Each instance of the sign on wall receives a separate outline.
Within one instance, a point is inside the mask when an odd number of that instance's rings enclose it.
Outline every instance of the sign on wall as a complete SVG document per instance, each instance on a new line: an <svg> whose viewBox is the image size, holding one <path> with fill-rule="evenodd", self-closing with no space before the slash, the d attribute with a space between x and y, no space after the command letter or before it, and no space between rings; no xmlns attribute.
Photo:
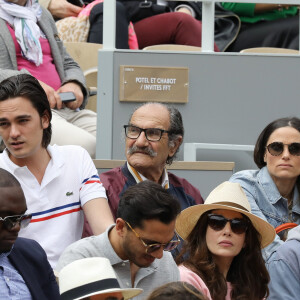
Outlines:
<svg viewBox="0 0 300 300"><path fill-rule="evenodd" d="M120 65L120 84L119 95L120 101L139 102L163 102L184 103L188 103L188 86L189 88L188 68L180 67L161 67L139 66L130 66Z"/></svg>

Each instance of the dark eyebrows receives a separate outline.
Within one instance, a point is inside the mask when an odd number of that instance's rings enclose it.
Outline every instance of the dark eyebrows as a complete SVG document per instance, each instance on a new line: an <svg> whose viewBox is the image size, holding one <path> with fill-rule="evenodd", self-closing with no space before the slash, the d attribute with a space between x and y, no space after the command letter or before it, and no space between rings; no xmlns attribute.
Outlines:
<svg viewBox="0 0 300 300"><path fill-rule="evenodd" d="M17 116L16 119L18 120L19 119L30 118L33 116L29 115L19 115L21 116Z"/></svg>
<svg viewBox="0 0 300 300"><path fill-rule="evenodd" d="M15 119L17 120L26 118L29 119L33 117L30 115L24 114L26 115L21 115L16 117ZM6 118L0 118L0 122L7 121L9 120Z"/></svg>
<svg viewBox="0 0 300 300"><path fill-rule="evenodd" d="M161 244L158 242L153 240L149 240L147 239L141 238L145 243L146 244L148 245L153 244Z"/></svg>

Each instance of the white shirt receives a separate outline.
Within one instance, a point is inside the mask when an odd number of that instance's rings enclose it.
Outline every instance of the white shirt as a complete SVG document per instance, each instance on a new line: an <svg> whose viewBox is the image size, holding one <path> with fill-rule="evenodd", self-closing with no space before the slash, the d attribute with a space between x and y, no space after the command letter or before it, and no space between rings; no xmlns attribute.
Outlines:
<svg viewBox="0 0 300 300"><path fill-rule="evenodd" d="M106 198L106 194L92 160L86 150L78 146L55 146L47 146L51 159L47 167L41 185L26 166L20 167L14 164L10 159L6 149L0 156L0 166L13 174L19 180L25 195L28 209L26 213L32 213L33 217L29 226L19 232L19 236L33 239L40 243L47 254L50 264L54 268L60 255L67 246L81 238L83 227L83 214L82 207L90 200L102 197Z"/></svg>

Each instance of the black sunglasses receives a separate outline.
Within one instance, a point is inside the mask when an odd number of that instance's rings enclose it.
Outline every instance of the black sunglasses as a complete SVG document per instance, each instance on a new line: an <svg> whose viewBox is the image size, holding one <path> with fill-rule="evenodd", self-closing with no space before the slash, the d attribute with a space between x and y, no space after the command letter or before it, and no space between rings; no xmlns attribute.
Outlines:
<svg viewBox="0 0 300 300"><path fill-rule="evenodd" d="M300 156L300 143L297 143L285 144L281 142L274 142L266 146L269 153L273 156L278 156L282 154L284 149L284 146L287 145L290 154L296 156Z"/></svg>
<svg viewBox="0 0 300 300"><path fill-rule="evenodd" d="M245 233L248 227L248 220L243 218L240 218L228 219L221 215L212 214L208 214L208 224L213 230L218 231L222 230L226 225L228 221L229 222L231 227L232 232L236 234L241 234Z"/></svg>
<svg viewBox="0 0 300 300"><path fill-rule="evenodd" d="M18 223L22 229L23 228L27 227L31 220L32 216L31 214L25 215L26 214L22 215L7 216L3 218L0 217L0 221L3 222L5 229L10 230L14 228Z"/></svg>
<svg viewBox="0 0 300 300"><path fill-rule="evenodd" d="M132 231L136 236L142 243L145 248L146 253L149 254L159 250L162 246L164 251L171 251L177 247L180 242L180 240L176 232L175 231L176 239L177 240L172 240L167 243L161 243L147 244L139 235L131 226L126 220L125 222Z"/></svg>

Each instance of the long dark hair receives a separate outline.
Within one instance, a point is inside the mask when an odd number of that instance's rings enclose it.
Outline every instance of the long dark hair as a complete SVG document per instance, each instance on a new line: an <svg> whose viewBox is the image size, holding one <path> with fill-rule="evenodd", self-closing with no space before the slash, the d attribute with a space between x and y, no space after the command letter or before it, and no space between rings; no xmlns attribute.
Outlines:
<svg viewBox="0 0 300 300"><path fill-rule="evenodd" d="M187 238L184 243L184 247L176 259L177 264L181 263L201 277L207 286L213 299L216 300L224 300L227 293L227 281L232 284L232 289L231 300L257 300L269 296L268 283L270 279L261 252L261 237L250 221L245 237L245 245L239 254L234 258L232 262L226 279L219 270L206 244L207 218L209 211L203 214L199 219L196 225ZM244 219L248 217L243 215Z"/></svg>

